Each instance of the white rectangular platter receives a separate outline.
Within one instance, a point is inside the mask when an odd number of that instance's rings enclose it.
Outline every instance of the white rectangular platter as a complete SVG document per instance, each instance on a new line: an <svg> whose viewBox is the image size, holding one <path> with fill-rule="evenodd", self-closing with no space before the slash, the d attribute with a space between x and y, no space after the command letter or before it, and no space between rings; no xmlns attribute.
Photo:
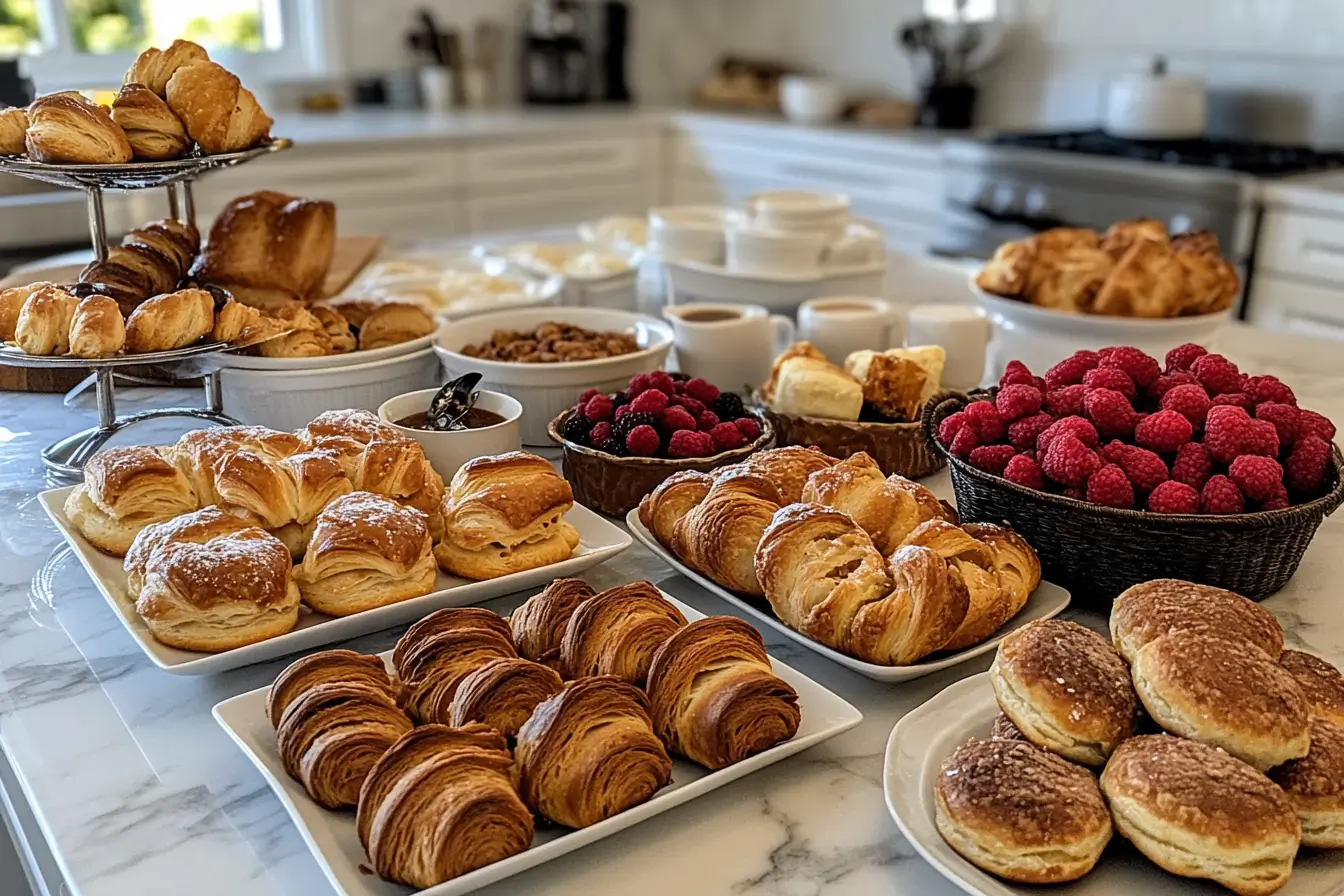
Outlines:
<svg viewBox="0 0 1344 896"><path fill-rule="evenodd" d="M888 809L906 838L928 863L964 892L981 896L1028 896L1045 892L1047 888L1008 883L980 870L951 849L936 830L934 785L943 761L966 740L987 737L999 709L986 672L955 683L902 718L892 731L886 750L884 769L884 794ZM1078 881L1050 886L1047 892L1061 896L1138 896L1225 896L1229 891L1206 881L1178 877L1160 870L1116 833L1094 870ZM1304 849L1299 852L1292 877L1275 896L1333 896L1344 891L1344 852Z"/></svg>
<svg viewBox="0 0 1344 896"><path fill-rule="evenodd" d="M62 512L70 487L43 491L39 500L122 623L151 661L166 672L184 675L210 675L409 623L441 608L468 605L545 584L559 577L574 576L624 551L632 542L628 533L578 504L565 517L580 533L581 543L570 558L558 564L479 582L450 576L440 570L433 593L346 617L331 617L302 608L297 628L287 634L244 647L213 654L176 649L160 643L151 634L129 600L122 560L102 553L83 538Z"/></svg>
<svg viewBox="0 0 1344 896"><path fill-rule="evenodd" d="M773 673L788 682L798 694L801 713L800 728L791 740L715 773L683 759L674 759L672 782L647 802L585 829L538 828L533 845L525 852L427 890L423 896L457 896L521 872L613 834L795 754L858 725L864 717L854 706L790 667L772 658ZM293 820L332 885L340 896L402 896L408 891L360 870L367 858L356 833L353 810L333 811L319 807L285 771L277 751L275 733L265 712L266 688L261 688L221 702L213 708L213 716L261 772ZM664 595L692 622L705 616L674 598ZM612 879L608 892L619 892L620 882ZM390 668L391 650L381 655Z"/></svg>
<svg viewBox="0 0 1344 896"><path fill-rule="evenodd" d="M765 602L753 602L720 586L684 564L660 543L638 518L638 508L634 508L626 517L628 528L641 543L683 575L792 640L847 668L874 680L890 683L911 680L943 670L994 650L1005 635L1031 621L1052 618L1062 612L1070 602L1070 592L1052 583L1042 581L1020 612L988 640L963 651L944 656L936 655L926 661L906 666L887 666L866 662L823 645L790 628L776 617Z"/></svg>

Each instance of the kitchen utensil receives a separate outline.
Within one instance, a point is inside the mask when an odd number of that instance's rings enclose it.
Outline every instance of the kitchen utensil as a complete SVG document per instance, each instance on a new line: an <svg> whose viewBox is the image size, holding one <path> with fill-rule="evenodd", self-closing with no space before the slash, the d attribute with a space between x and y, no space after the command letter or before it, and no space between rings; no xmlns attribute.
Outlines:
<svg viewBox="0 0 1344 896"><path fill-rule="evenodd" d="M429 422L432 428L437 431L450 431L464 417L471 411L480 395L476 389L482 378L481 373L472 372L463 375L447 383L434 395L429 404L428 412Z"/></svg>
<svg viewBox="0 0 1344 896"><path fill-rule="evenodd" d="M1204 134L1207 115L1207 90L1204 81L1194 77L1168 74L1166 60L1161 56L1154 58L1148 71L1121 74L1109 84L1105 101L1104 130L1113 136L1140 140L1180 140L1198 138Z"/></svg>
<svg viewBox="0 0 1344 896"><path fill-rule="evenodd" d="M406 41L409 47L428 64L442 67L446 64L442 35L432 14L428 9L421 9L416 16L417 28L407 34Z"/></svg>

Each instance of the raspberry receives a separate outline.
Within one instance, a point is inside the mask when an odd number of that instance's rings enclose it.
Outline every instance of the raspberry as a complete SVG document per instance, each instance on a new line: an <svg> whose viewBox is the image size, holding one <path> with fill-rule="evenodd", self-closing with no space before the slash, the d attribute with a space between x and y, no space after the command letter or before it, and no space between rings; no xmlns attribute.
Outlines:
<svg viewBox="0 0 1344 896"><path fill-rule="evenodd" d="M613 419L614 406L610 398L603 394L598 394L589 400L584 406L584 415L589 421L596 422Z"/></svg>
<svg viewBox="0 0 1344 896"><path fill-rule="evenodd" d="M999 390L995 400L995 406L1004 420L1010 422L1033 415L1040 411L1043 398L1041 393L1032 385L1011 384Z"/></svg>
<svg viewBox="0 0 1344 896"><path fill-rule="evenodd" d="M1121 457L1132 447L1119 440L1113 440L1099 449L1099 454L1109 463L1118 464Z"/></svg>
<svg viewBox="0 0 1344 896"><path fill-rule="evenodd" d="M1193 435L1193 426L1186 417L1174 410L1162 410L1150 415L1137 425L1134 432L1135 442L1158 453L1172 453L1178 451L1181 446L1189 442Z"/></svg>
<svg viewBox="0 0 1344 896"><path fill-rule="evenodd" d="M1018 420L1008 426L1008 438L1011 445L1020 451L1029 450L1036 446L1039 435L1054 423L1054 418L1048 414L1041 412Z"/></svg>
<svg viewBox="0 0 1344 896"><path fill-rule="evenodd" d="M1037 439L1036 449L1039 455L1043 458L1053 440L1064 433L1071 433L1083 441L1086 446L1096 448L1100 441L1095 428L1091 423L1082 417L1074 416L1063 418L1050 425Z"/></svg>
<svg viewBox="0 0 1344 896"><path fill-rule="evenodd" d="M1133 380L1123 371L1115 368L1099 367L1086 373L1081 384L1089 390L1099 388L1111 389L1122 393L1126 398L1132 402L1137 399L1137 388Z"/></svg>
<svg viewBox="0 0 1344 896"><path fill-rule="evenodd" d="M981 444L987 444L995 442L1003 438L1006 431L1006 422L993 404L986 399L969 404L965 409L968 424L976 433L978 439Z"/></svg>
<svg viewBox="0 0 1344 896"><path fill-rule="evenodd" d="M1174 411L1182 415L1195 427L1203 427L1212 403L1202 386L1195 384L1186 384L1176 386L1168 391L1161 399L1159 405L1162 410Z"/></svg>
<svg viewBox="0 0 1344 896"><path fill-rule="evenodd" d="M638 395L632 402L630 406L634 411L654 414L658 414L668 407L669 401L667 394L655 389L649 389Z"/></svg>
<svg viewBox="0 0 1344 896"><path fill-rule="evenodd" d="M696 429L700 431L710 431L721 422L718 417L714 412L706 410L696 417Z"/></svg>
<svg viewBox="0 0 1344 896"><path fill-rule="evenodd" d="M651 375L647 373L640 373L632 377L629 382L627 387L626 392L632 399L653 387L651 381Z"/></svg>
<svg viewBox="0 0 1344 896"><path fill-rule="evenodd" d="M1065 486L1083 487L1091 475L1105 464L1098 455L1075 435L1071 433L1064 433L1053 440L1043 459L1042 468L1046 475L1055 481Z"/></svg>
<svg viewBox="0 0 1344 896"><path fill-rule="evenodd" d="M1053 390L1045 394L1043 403L1046 411L1058 418L1082 414L1086 387L1081 383Z"/></svg>
<svg viewBox="0 0 1344 896"><path fill-rule="evenodd" d="M1121 468L1114 464L1108 464L1087 478L1086 498L1089 502L1105 506L1124 509L1133 509L1135 498L1133 487Z"/></svg>
<svg viewBox="0 0 1344 896"><path fill-rule="evenodd" d="M661 443L660 436L652 426L643 425L635 428L626 437L625 443L628 454L635 457L651 457L658 453Z"/></svg>
<svg viewBox="0 0 1344 896"><path fill-rule="evenodd" d="M685 382L685 393L695 399L707 405L714 403L720 395L720 390L710 383L702 378L695 378Z"/></svg>
<svg viewBox="0 0 1344 896"><path fill-rule="evenodd" d="M1011 445L993 445L980 447L973 450L968 457L968 462L974 467L996 475L1002 475L1007 465L1016 454L1016 450Z"/></svg>
<svg viewBox="0 0 1344 896"><path fill-rule="evenodd" d="M608 439L612 438L613 432L613 427L611 423L605 421L594 424L588 435L588 444L595 447L605 443Z"/></svg>
<svg viewBox="0 0 1344 896"><path fill-rule="evenodd" d="M943 419L938 429L938 440L945 445L949 445L969 419L964 411L958 411Z"/></svg>
<svg viewBox="0 0 1344 896"><path fill-rule="evenodd" d="M583 444L587 443L588 435L593 426L583 413L570 413L561 428L561 435L567 441L574 443Z"/></svg>
<svg viewBox="0 0 1344 896"><path fill-rule="evenodd" d="M1327 442L1333 441L1336 431L1335 427L1329 419L1316 412L1304 408L1299 410L1300 435L1310 434L1315 435Z"/></svg>
<svg viewBox="0 0 1344 896"><path fill-rule="evenodd" d="M702 433L691 430L680 430L673 433L669 442L667 452L668 458L681 459L711 456L716 453L714 439L707 433Z"/></svg>
<svg viewBox="0 0 1344 896"><path fill-rule="evenodd" d="M1303 435L1294 446L1284 464L1286 475L1286 485L1294 493L1305 496L1313 496L1320 490L1331 462L1332 452L1331 444L1317 435Z"/></svg>
<svg viewBox="0 0 1344 896"><path fill-rule="evenodd" d="M1277 461L1267 457L1247 455L1236 458L1229 467L1228 475L1246 497L1253 501L1267 501L1283 488L1284 470Z"/></svg>
<svg viewBox="0 0 1344 896"><path fill-rule="evenodd" d="M1185 385L1198 385L1198 380L1191 374L1187 372L1176 372L1161 376L1147 391L1147 397L1160 403L1167 393L1178 386ZM1201 394L1204 390L1200 387Z"/></svg>
<svg viewBox="0 0 1344 896"><path fill-rule="evenodd" d="M633 412L629 404L625 404L615 407L613 417L614 420L619 421L625 416Z"/></svg>
<svg viewBox="0 0 1344 896"><path fill-rule="evenodd" d="M1206 354L1196 359L1192 367L1192 372L1211 395L1240 392L1243 388L1244 378L1235 364L1219 354Z"/></svg>
<svg viewBox="0 0 1344 896"><path fill-rule="evenodd" d="M1106 439L1130 435L1133 431L1136 423L1134 411L1128 399L1120 392L1110 389L1092 389L1085 395L1084 406L1087 418L1094 424L1099 434Z"/></svg>
<svg viewBox="0 0 1344 896"><path fill-rule="evenodd" d="M1277 431L1270 421L1252 420L1242 440L1239 451L1240 455L1255 455L1273 458L1279 456L1280 446Z"/></svg>
<svg viewBox="0 0 1344 896"><path fill-rule="evenodd" d="M671 400L670 404L685 408L693 417L698 417L707 410L706 405L700 401L683 395L679 395Z"/></svg>
<svg viewBox="0 0 1344 896"><path fill-rule="evenodd" d="M1300 432L1300 413L1298 408L1290 405L1271 402L1264 402L1256 407L1255 412L1256 419L1268 421L1273 425L1277 431L1281 448L1292 445L1296 440Z"/></svg>
<svg viewBox="0 0 1344 896"><path fill-rule="evenodd" d="M980 443L973 426L965 425L958 431L953 439L949 444L948 449L951 454L965 460L974 449L980 447Z"/></svg>
<svg viewBox="0 0 1344 896"><path fill-rule="evenodd" d="M1203 443L1208 449L1214 460L1221 463L1230 463L1241 451L1242 442L1251 424L1251 419L1244 409L1233 406L1217 406L1210 409L1206 419Z"/></svg>
<svg viewBox="0 0 1344 896"><path fill-rule="evenodd" d="M753 442L761 436L761 429L759 424L754 418L748 417L744 417L732 422L742 434L748 443ZM713 412L705 412L708 414Z"/></svg>
<svg viewBox="0 0 1344 896"><path fill-rule="evenodd" d="M1211 400L1211 404L1215 406L1233 406L1240 407L1249 410L1255 406L1250 397L1243 393L1237 392L1235 393L1225 393L1214 396Z"/></svg>
<svg viewBox="0 0 1344 896"><path fill-rule="evenodd" d="M744 446L747 442L742 432L731 422L721 422L711 430L709 434L712 438L716 449L723 451L732 450Z"/></svg>
<svg viewBox="0 0 1344 896"><path fill-rule="evenodd" d="M1086 501L1086 493L1083 488L1073 487L1067 487L1062 490L1061 494L1066 497L1081 501Z"/></svg>
<svg viewBox="0 0 1344 896"><path fill-rule="evenodd" d="M1032 386L1036 385L1036 379L1025 365L1020 361L1013 360L1007 364L1005 371L998 384L1001 389L1016 384Z"/></svg>
<svg viewBox="0 0 1344 896"><path fill-rule="evenodd" d="M1275 376L1269 375L1247 377L1244 387L1244 391L1252 400L1255 405L1265 402L1272 402L1289 405L1296 406L1297 400L1292 390Z"/></svg>
<svg viewBox="0 0 1344 896"><path fill-rule="evenodd" d="M1033 376L1033 384L1043 395L1050 390L1044 378L1040 376Z"/></svg>
<svg viewBox="0 0 1344 896"><path fill-rule="evenodd" d="M675 382L667 372L659 370L649 373L649 381L651 388L660 391L669 397L675 393Z"/></svg>
<svg viewBox="0 0 1344 896"><path fill-rule="evenodd" d="M684 430L696 430L698 425L696 418L683 408L675 407L669 407L660 415L659 425L662 430L669 433Z"/></svg>
<svg viewBox="0 0 1344 896"><path fill-rule="evenodd" d="M1168 371L1189 371L1196 360L1200 357L1208 354L1207 350L1201 346L1191 343L1186 343L1168 351L1165 357L1166 366Z"/></svg>
<svg viewBox="0 0 1344 896"><path fill-rule="evenodd" d="M1037 490L1044 489L1044 475L1039 465L1035 459L1024 454L1018 454L1009 461L1002 474L1005 479L1022 486Z"/></svg>
<svg viewBox="0 0 1344 896"><path fill-rule="evenodd" d="M1201 443L1190 442L1181 446L1171 468L1171 479L1184 483L1196 489L1201 489L1212 473L1213 461L1207 449Z"/></svg>
<svg viewBox="0 0 1344 896"><path fill-rule="evenodd" d="M1200 493L1187 484L1174 481L1167 481L1158 486L1149 496L1146 508L1151 512L1162 514L1193 514L1199 511Z"/></svg>
<svg viewBox="0 0 1344 896"><path fill-rule="evenodd" d="M1278 490L1269 498L1259 504L1259 510L1264 511L1284 509L1290 506L1290 500L1286 489L1281 483Z"/></svg>
<svg viewBox="0 0 1344 896"><path fill-rule="evenodd" d="M601 393L596 388L590 388L581 394L578 400L578 405L581 406L586 405L587 402Z"/></svg>
<svg viewBox="0 0 1344 896"><path fill-rule="evenodd" d="M1161 374L1161 367L1155 359L1138 349L1130 346L1113 347L1099 351L1101 367L1123 370L1139 388L1145 389L1154 384Z"/></svg>
<svg viewBox="0 0 1344 896"><path fill-rule="evenodd" d="M635 428L641 425L656 426L658 418L653 414L630 411L619 418L613 426L613 435L621 442Z"/></svg>
<svg viewBox="0 0 1344 896"><path fill-rule="evenodd" d="M721 420L735 420L744 416L745 411L741 397L735 393L729 392L721 392L717 399L713 402L713 409Z"/></svg>
<svg viewBox="0 0 1344 896"><path fill-rule="evenodd" d="M1097 353L1089 351L1080 351L1050 368L1046 373L1044 378L1049 390L1057 389L1062 387L1081 383L1086 372L1095 368L1099 365L1100 359Z"/></svg>
<svg viewBox="0 0 1344 896"><path fill-rule="evenodd" d="M1164 461L1152 451L1134 446L1126 446L1116 463L1123 469L1138 493L1148 493L1154 490L1169 478L1169 471Z"/></svg>
<svg viewBox="0 0 1344 896"><path fill-rule="evenodd" d="M1227 476L1220 474L1211 477L1200 492L1200 509L1201 513L1221 515L1242 513L1245 508L1245 499L1236 484Z"/></svg>

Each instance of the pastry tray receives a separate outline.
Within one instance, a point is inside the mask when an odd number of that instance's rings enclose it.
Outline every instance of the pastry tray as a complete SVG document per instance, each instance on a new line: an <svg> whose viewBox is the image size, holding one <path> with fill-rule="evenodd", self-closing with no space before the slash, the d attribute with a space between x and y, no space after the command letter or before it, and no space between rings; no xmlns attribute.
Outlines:
<svg viewBox="0 0 1344 896"><path fill-rule="evenodd" d="M801 645L849 669L874 680L890 683L906 681L941 671L992 651L1006 635L1032 621L1051 618L1060 614L1070 603L1070 593L1058 585L1042 581L1020 612L986 641L962 651L948 655L937 654L922 662L906 666L888 666L870 663L842 653L817 642L787 626L775 616L765 600L749 599L726 589L688 567L662 545L641 523L636 507L626 517L627 526L636 539L680 573L754 618Z"/></svg>
<svg viewBox="0 0 1344 896"><path fill-rule="evenodd" d="M0 171L51 184L81 189L136 190L192 180L207 171L235 166L260 156L290 148L293 144L289 138L275 138L252 148L238 152L212 155L194 155L166 161L143 161L120 164L59 164L39 162L22 155L0 156Z"/></svg>
<svg viewBox="0 0 1344 896"><path fill-rule="evenodd" d="M573 556L557 564L478 582L438 573L435 589L430 594L344 617L331 617L302 608L297 627L287 634L247 646L212 654L177 649L160 643L151 634L128 598L122 559L104 554L83 538L64 514L65 499L74 487L43 491L38 499L121 622L153 664L166 672L182 675L209 675L406 624L444 607L464 606L551 582L555 578L576 575L620 553L632 544L629 534L578 504L565 517L579 532L581 541Z"/></svg>
<svg viewBox="0 0 1344 896"><path fill-rule="evenodd" d="M672 782L647 802L588 828L578 830L538 826L533 845L526 851L422 892L420 896L456 896L496 882L604 838L775 763L858 725L864 716L845 700L778 660L771 658L774 673L792 685L799 697L801 724L793 739L715 773L686 760L674 757ZM364 870L365 853L356 834L353 810L333 811L322 808L285 771L277 751L275 733L265 712L266 687L217 703L212 712L217 721L257 767L279 799L337 893L343 896L404 896L408 889L382 880ZM705 615L664 594L691 622ZM621 882L614 878L602 892L621 892ZM391 650L381 655L390 666Z"/></svg>
<svg viewBox="0 0 1344 896"><path fill-rule="evenodd" d="M0 366L10 366L30 368L65 369L73 368L88 369L104 367L152 366L179 362L223 351L232 347L226 342L206 342L168 351L118 355L101 358L83 358L67 355L40 356L27 354L13 344L0 343Z"/></svg>
<svg viewBox="0 0 1344 896"><path fill-rule="evenodd" d="M1044 892L1046 888L1016 884L996 878L966 861L943 841L935 826L934 783L944 760L967 739L987 737L999 709L986 672L955 683L903 717L890 734L885 756L883 782L886 805L902 833L920 855L936 870L964 892L981 896L1027 896ZM1228 891L1207 881L1188 879L1165 873L1135 850L1116 833L1093 872L1075 882L1052 885L1047 891L1054 896L1113 896L1117 894L1142 894L1148 896L1226 896ZM1344 892L1344 852L1306 849L1299 851L1292 878L1275 896L1330 896Z"/></svg>

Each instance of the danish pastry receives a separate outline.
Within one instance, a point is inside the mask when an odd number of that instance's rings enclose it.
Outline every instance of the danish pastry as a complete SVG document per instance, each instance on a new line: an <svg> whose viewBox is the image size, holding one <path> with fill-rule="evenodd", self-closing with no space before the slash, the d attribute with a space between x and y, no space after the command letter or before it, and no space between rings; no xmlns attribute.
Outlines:
<svg viewBox="0 0 1344 896"><path fill-rule="evenodd" d="M198 499L188 479L155 448L140 446L109 448L94 455L84 467L84 481L71 492L64 505L64 514L84 538L100 550L114 556L124 556L137 536L145 527L198 509Z"/></svg>
<svg viewBox="0 0 1344 896"><path fill-rule="evenodd" d="M509 618L511 635L520 656L551 667L563 675L564 671L560 656L561 644L568 622L578 607L596 594L595 590L580 578L556 579L541 592L531 597L515 610Z"/></svg>
<svg viewBox="0 0 1344 896"><path fill-rule="evenodd" d="M461 680L454 695L448 722L454 727L461 727L473 722L485 724L511 738L516 736L520 728L533 713L537 705L562 690L563 681L554 669L522 658L499 658L491 661L469 673Z"/></svg>
<svg viewBox="0 0 1344 896"><path fill-rule="evenodd" d="M123 86L112 104L111 117L124 131L135 158L146 160L166 160L179 158L189 150L192 141L182 123L160 96L145 85L132 82Z"/></svg>
<svg viewBox="0 0 1344 896"><path fill-rule="evenodd" d="M69 353L77 357L88 358L103 358L118 355L125 343L125 322L117 303L109 297L93 295L81 300L77 306L71 320L69 336Z"/></svg>
<svg viewBox="0 0 1344 896"><path fill-rule="evenodd" d="M25 144L29 157L40 162L58 164L117 164L132 161L132 150L126 135L105 107L92 102L75 92L63 92L39 97L27 109L29 124L25 134Z"/></svg>
<svg viewBox="0 0 1344 896"><path fill-rule="evenodd" d="M570 617L560 647L561 666L566 678L573 679L599 675L610 675L640 687L644 685L654 653L676 631L687 624L684 615L649 582L641 581L610 589L582 602Z"/></svg>

